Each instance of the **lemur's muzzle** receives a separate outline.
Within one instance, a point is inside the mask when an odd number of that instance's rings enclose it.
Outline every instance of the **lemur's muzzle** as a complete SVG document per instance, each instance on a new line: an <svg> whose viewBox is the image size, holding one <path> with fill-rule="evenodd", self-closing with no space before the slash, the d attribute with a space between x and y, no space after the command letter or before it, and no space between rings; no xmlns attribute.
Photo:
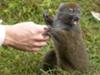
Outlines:
<svg viewBox="0 0 100 75"><path fill-rule="evenodd" d="M73 20L76 21L80 20L79 19L79 17L77 16L73 16Z"/></svg>
<svg viewBox="0 0 100 75"><path fill-rule="evenodd" d="M74 15L70 15L69 18L70 20L77 21L79 20L79 17Z"/></svg>

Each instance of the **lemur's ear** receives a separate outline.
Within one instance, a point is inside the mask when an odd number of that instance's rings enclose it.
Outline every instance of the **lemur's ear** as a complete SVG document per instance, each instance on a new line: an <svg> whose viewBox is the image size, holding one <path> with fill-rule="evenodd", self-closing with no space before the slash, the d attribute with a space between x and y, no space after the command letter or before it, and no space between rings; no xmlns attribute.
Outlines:
<svg viewBox="0 0 100 75"><path fill-rule="evenodd" d="M45 21L47 25L52 26L53 24L53 16L51 16L47 13L49 12L45 12L43 15Z"/></svg>

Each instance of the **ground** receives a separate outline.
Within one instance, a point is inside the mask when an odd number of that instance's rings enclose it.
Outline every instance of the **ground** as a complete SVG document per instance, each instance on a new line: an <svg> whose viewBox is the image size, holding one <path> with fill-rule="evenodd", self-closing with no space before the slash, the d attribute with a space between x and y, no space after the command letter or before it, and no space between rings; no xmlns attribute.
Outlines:
<svg viewBox="0 0 100 75"><path fill-rule="evenodd" d="M26 21L34 21L36 23L45 24L43 18L42 14L47 10L49 10L50 14L54 15L60 3L64 2L68 2L70 1L79 3L81 7L81 22L80 22L82 29L84 37L84 39L87 49L87 51L89 55L91 63L98 67L99 69L100 67L100 33L100 22L93 18L90 12L91 11L93 10L98 11L100 10L99 6L96 6L94 1L98 1L95 3L100 4L100 1L94 0L0 0L0 18L3 19L3 24L7 24L12 25L19 22ZM43 47L43 48L40 52L36 53L32 53L20 51L12 48L2 47L0 47L0 75L37 75L36 73L38 69L38 65L41 60L43 56L52 46L53 45L49 42L47 46ZM96 71L95 69L95 72L89 73L86 75L100 75L100 71ZM62 71L62 73L58 75L71 75L67 73ZM53 75L51 74L43 74L46 75Z"/></svg>

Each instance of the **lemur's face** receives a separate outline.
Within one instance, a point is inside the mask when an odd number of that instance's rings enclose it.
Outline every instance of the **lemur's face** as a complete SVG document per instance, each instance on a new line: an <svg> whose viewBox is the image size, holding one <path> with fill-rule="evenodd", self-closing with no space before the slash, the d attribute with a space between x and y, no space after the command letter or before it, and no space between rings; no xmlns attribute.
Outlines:
<svg viewBox="0 0 100 75"><path fill-rule="evenodd" d="M78 25L80 18L80 6L76 3L63 3L59 6L57 14L53 17L49 16L48 13L45 13L44 15L45 21L49 26L54 27L55 27L59 26L60 23L68 25Z"/></svg>
<svg viewBox="0 0 100 75"><path fill-rule="evenodd" d="M71 25L77 25L79 23L80 15L80 6L78 4L72 3L67 4L63 3L62 3L59 8L58 11L57 18L63 22L63 23Z"/></svg>

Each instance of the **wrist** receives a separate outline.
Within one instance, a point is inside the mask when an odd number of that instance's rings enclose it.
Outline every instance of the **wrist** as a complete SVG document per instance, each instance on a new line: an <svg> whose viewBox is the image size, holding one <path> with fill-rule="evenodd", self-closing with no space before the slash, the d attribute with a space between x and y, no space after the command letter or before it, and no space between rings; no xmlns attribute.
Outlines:
<svg viewBox="0 0 100 75"><path fill-rule="evenodd" d="M13 33L12 26L8 25L5 25L5 39L3 45L8 46L12 45L13 43L12 35Z"/></svg>
<svg viewBox="0 0 100 75"><path fill-rule="evenodd" d="M0 26L0 45L2 45L4 43L6 30L5 31L5 26L1 25Z"/></svg>

